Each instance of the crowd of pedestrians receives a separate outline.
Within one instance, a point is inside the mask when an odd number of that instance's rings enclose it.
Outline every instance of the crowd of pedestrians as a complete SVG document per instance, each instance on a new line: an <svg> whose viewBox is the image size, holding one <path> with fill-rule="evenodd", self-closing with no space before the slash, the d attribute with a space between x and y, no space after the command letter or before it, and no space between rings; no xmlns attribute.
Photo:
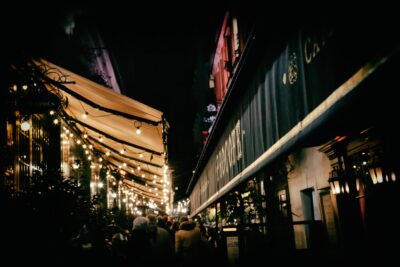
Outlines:
<svg viewBox="0 0 400 267"><path fill-rule="evenodd" d="M202 221L194 221L185 216L172 220L167 216L162 217L151 214L145 216L138 216L134 218L127 229L116 225L110 225L104 237L104 242L106 249L106 258L103 249L100 262L109 262L116 266L159 266L164 265L169 266L173 265L178 267L191 266L202 266L210 264L215 259L216 253L216 242L201 222ZM99 244L91 244L87 237L89 233L84 225L82 230L78 236L74 239L75 253L82 253L82 251L95 251ZM85 253L88 255L93 255L93 253Z"/></svg>

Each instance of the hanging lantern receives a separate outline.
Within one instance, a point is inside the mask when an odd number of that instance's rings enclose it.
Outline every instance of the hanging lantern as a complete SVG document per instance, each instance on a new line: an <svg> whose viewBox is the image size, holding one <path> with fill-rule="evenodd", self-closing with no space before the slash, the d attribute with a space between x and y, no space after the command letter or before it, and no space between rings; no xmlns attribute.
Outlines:
<svg viewBox="0 0 400 267"><path fill-rule="evenodd" d="M377 166L371 166L370 170L369 168L369 173L373 184L382 183L383 181L383 174L382 169L381 167L376 165Z"/></svg>
<svg viewBox="0 0 400 267"><path fill-rule="evenodd" d="M339 168L335 166L333 170L330 173L328 181L329 183L333 194L336 194L349 193L349 187L348 183L345 179L345 178Z"/></svg>
<svg viewBox="0 0 400 267"><path fill-rule="evenodd" d="M394 171L388 171L378 164L375 164L371 165L368 171L371 178L372 183L375 185L375 184L379 184L384 182L388 182L393 181L391 182L396 182L397 179L396 175Z"/></svg>

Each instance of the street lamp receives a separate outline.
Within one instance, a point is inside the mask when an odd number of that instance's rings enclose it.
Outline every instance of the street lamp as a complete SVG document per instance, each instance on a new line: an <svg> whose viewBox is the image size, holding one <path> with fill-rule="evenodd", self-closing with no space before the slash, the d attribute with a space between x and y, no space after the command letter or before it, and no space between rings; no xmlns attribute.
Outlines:
<svg viewBox="0 0 400 267"><path fill-rule="evenodd" d="M20 126L22 131L28 131L30 129L30 125L29 121L25 120L26 121L21 122L21 125Z"/></svg>
<svg viewBox="0 0 400 267"><path fill-rule="evenodd" d="M75 160L72 165L73 169L75 169L76 170L80 168L80 160Z"/></svg>
<svg viewBox="0 0 400 267"><path fill-rule="evenodd" d="M81 165L81 160L77 159L72 163L72 167L76 175L75 180L76 178L77 185L80 186L80 178L79 176L81 167L82 163Z"/></svg>

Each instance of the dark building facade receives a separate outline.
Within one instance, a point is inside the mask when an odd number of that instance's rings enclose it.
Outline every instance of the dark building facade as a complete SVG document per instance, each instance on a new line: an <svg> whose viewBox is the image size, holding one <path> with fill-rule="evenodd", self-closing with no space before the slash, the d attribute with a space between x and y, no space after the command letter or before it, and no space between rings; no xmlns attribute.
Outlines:
<svg viewBox="0 0 400 267"><path fill-rule="evenodd" d="M8 69L5 77L7 77L3 82L2 90L4 94L4 98L3 115L1 119L2 125L2 176L3 174L2 184L3 188L18 192L27 190L35 180L42 176L48 171L58 171L60 167L60 131L59 124L54 124L52 116L48 113L51 111L55 112L60 106L60 102L58 98L49 93L41 83L31 81L32 76L29 69L13 66Z"/></svg>
<svg viewBox="0 0 400 267"><path fill-rule="evenodd" d="M395 155L399 145L395 123L389 118L398 113L392 88L396 86L395 77L399 46L392 36L382 32L381 27L390 27L390 18L379 22L365 20L363 24L345 15L346 24L329 16L319 16L299 21L291 27L273 25L270 19L249 19L249 9L236 8L225 16L214 57L212 71L219 113L188 189L192 216L199 216L219 231L221 252L231 266L264 259L266 254L286 262L292 259L315 261L328 259L337 262L347 260L386 259L396 254L397 250L389 245L399 237L394 214L398 211L399 186L398 181L399 170Z"/></svg>

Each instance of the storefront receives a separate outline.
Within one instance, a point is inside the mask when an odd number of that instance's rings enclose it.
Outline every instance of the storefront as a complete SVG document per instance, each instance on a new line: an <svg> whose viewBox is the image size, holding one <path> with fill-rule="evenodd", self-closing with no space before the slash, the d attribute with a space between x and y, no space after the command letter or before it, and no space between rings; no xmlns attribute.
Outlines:
<svg viewBox="0 0 400 267"><path fill-rule="evenodd" d="M52 178L70 182L87 191L87 195L97 199L98 205L104 208L118 208L129 213L137 213L145 207L156 211L168 212L171 207L171 182L167 163L168 159L167 140L168 123L161 112L142 103L115 92L108 88L44 60L31 60L19 66L13 66L10 77L16 77L7 83L7 105L8 113L2 124L6 130L2 141L6 150L3 154L2 171L6 177L2 180L4 187L18 192L28 189L35 178L51 172Z"/></svg>
<svg viewBox="0 0 400 267"><path fill-rule="evenodd" d="M265 254L277 257L301 253L308 257L310 251L326 249L311 255L326 256L331 252L338 253L344 247L359 244L364 235L346 234L345 224L352 229L362 229L362 225L344 212L328 185L334 178L332 171L338 168L349 170L352 163L347 158L358 157L350 152L334 156L322 147L358 138L368 127L379 128L377 121L394 110L389 108L378 112L370 109L370 99L384 101L389 95L378 90L379 83L390 84L398 56L392 44L376 40L375 31L366 35L360 30L354 35L355 27L349 24L347 28L324 25L317 29L305 27L293 34L277 57L273 58L262 49L262 42L254 44L247 63L241 66L241 73L232 74L237 83L230 83L232 92L223 105L212 134L189 186L191 209L191 216L208 212L215 213L215 222L220 234L226 259L233 264L250 260L250 254L263 258ZM347 177L355 177L349 171ZM362 199L359 195L358 199L362 206ZM232 239L236 232L237 241ZM379 108L386 106L379 103Z"/></svg>

